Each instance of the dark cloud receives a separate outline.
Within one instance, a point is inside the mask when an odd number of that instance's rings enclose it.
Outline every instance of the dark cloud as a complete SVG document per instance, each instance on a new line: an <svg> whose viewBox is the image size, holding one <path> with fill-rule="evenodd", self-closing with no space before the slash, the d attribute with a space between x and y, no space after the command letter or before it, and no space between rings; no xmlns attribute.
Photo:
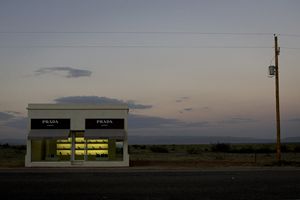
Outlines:
<svg viewBox="0 0 300 200"><path fill-rule="evenodd" d="M202 106L201 110L206 111L212 110L211 109L211 108L207 106L203 107Z"/></svg>
<svg viewBox="0 0 300 200"><path fill-rule="evenodd" d="M180 103L188 100L190 98L188 97L184 96L186 97L180 97L177 99L176 100L177 103Z"/></svg>
<svg viewBox="0 0 300 200"><path fill-rule="evenodd" d="M121 100L117 99L104 97L92 96L70 96L66 97L61 97L53 100L57 103L77 103L79 104L83 103L100 104L126 104L128 105L130 109L148 109L152 108L152 105L147 105L139 104L132 100L126 101Z"/></svg>
<svg viewBox="0 0 300 200"><path fill-rule="evenodd" d="M5 111L6 113L16 115L21 115L22 113L21 112L11 111Z"/></svg>
<svg viewBox="0 0 300 200"><path fill-rule="evenodd" d="M11 114L7 112L0 112L0 121L4 121L9 120L16 117L14 116L16 115Z"/></svg>
<svg viewBox="0 0 300 200"><path fill-rule="evenodd" d="M159 129L159 130L163 128L166 130L169 128L177 128L175 129L182 128L198 128L205 127L209 126L209 122L184 122L180 120L176 119L159 117L153 116L137 115L133 114L129 114L128 119L128 126L130 130L135 129ZM4 126L12 128L22 129L26 130L28 123L28 118L26 117L20 117L9 120L1 125Z"/></svg>
<svg viewBox="0 0 300 200"><path fill-rule="evenodd" d="M174 126L178 126L183 124L184 123L176 119L165 118L159 117L149 116L139 115L135 115L131 114L128 118L128 127L133 128L131 129L142 128L157 128Z"/></svg>
<svg viewBox="0 0 300 200"><path fill-rule="evenodd" d="M67 76L66 74L65 77L70 78L87 77L91 76L92 72L88 70L78 69L77 69L70 67L48 67L46 68L41 68L35 71L36 75L40 75L45 74L59 72L67 72Z"/></svg>
<svg viewBox="0 0 300 200"><path fill-rule="evenodd" d="M16 118L9 121L3 124L3 125L8 127L20 129L24 129L25 130L27 128L28 118L24 117L19 117L21 118Z"/></svg>
<svg viewBox="0 0 300 200"><path fill-rule="evenodd" d="M239 117L235 117L233 118L232 118L225 120L219 122L219 123L224 124L234 124L249 123L253 123L258 121L255 119L247 118Z"/></svg>
<svg viewBox="0 0 300 200"><path fill-rule="evenodd" d="M291 122L295 122L299 123L300 122L300 118L293 118L286 121Z"/></svg>
<svg viewBox="0 0 300 200"><path fill-rule="evenodd" d="M179 110L179 113L182 114L185 112L189 112L193 111L193 108L189 107L190 108L184 108L183 110Z"/></svg>
<svg viewBox="0 0 300 200"><path fill-rule="evenodd" d="M174 128L178 129L187 128L200 128L209 126L211 124L208 122L185 122L177 119L167 118L157 117L153 116L135 115L131 114L128 118L128 127L131 129L160 129L165 128L163 129Z"/></svg>
<svg viewBox="0 0 300 200"><path fill-rule="evenodd" d="M185 123L185 127L197 128L198 126L198 128L203 127L205 127L212 126L210 122L204 121L200 122L197 122Z"/></svg>

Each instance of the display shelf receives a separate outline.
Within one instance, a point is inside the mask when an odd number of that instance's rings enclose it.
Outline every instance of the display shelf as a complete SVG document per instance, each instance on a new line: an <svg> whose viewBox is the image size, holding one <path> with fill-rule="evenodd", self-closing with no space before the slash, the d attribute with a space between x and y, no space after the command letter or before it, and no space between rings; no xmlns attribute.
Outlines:
<svg viewBox="0 0 300 200"><path fill-rule="evenodd" d="M59 156L70 156L72 152L71 149L72 144L72 140L71 138L67 138L69 139L57 140L56 147L56 155Z"/></svg>
<svg viewBox="0 0 300 200"><path fill-rule="evenodd" d="M57 150L56 152L57 156L63 155L67 155L70 156L71 154L71 150Z"/></svg>

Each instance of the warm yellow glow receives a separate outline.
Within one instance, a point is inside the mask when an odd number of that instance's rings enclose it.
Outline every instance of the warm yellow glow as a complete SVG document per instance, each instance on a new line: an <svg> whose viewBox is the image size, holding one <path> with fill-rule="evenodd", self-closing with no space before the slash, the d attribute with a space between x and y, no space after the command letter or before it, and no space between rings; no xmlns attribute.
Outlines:
<svg viewBox="0 0 300 200"><path fill-rule="evenodd" d="M57 143L71 143L72 138L70 137L67 139L65 139L57 140Z"/></svg>
<svg viewBox="0 0 300 200"><path fill-rule="evenodd" d="M57 149L71 149L71 144L57 144Z"/></svg>
<svg viewBox="0 0 300 200"><path fill-rule="evenodd" d="M75 140L75 142L85 142L84 137L76 137Z"/></svg>
<svg viewBox="0 0 300 200"><path fill-rule="evenodd" d="M75 148L78 149L85 149L85 144L75 144Z"/></svg>
<svg viewBox="0 0 300 200"><path fill-rule="evenodd" d="M108 139L90 139L86 141L89 143L108 143Z"/></svg>
<svg viewBox="0 0 300 200"><path fill-rule="evenodd" d="M75 150L75 155L84 155L85 154L85 150Z"/></svg>
<svg viewBox="0 0 300 200"><path fill-rule="evenodd" d="M87 145L88 149L108 149L108 144L99 144L95 143L97 144L89 144Z"/></svg>
<svg viewBox="0 0 300 200"><path fill-rule="evenodd" d="M88 150L87 153L89 155L97 155L98 154L99 155L104 154L108 154L108 150Z"/></svg>
<svg viewBox="0 0 300 200"><path fill-rule="evenodd" d="M58 150L56 151L58 156L61 155L71 155L71 150Z"/></svg>
<svg viewBox="0 0 300 200"><path fill-rule="evenodd" d="M103 155L103 154L108 155L108 139L93 139L85 140L84 137L76 137L75 140L75 155L80 156L85 155L85 153L92 156ZM71 150L72 146L72 138L67 138L69 139L61 140L57 140L57 156L64 155L68 155L70 156L72 152ZM87 144L84 143L87 141Z"/></svg>

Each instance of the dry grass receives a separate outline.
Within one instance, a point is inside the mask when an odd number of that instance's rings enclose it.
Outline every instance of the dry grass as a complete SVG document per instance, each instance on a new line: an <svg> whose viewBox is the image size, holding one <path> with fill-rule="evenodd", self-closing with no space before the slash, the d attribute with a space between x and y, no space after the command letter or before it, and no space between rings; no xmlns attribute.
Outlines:
<svg viewBox="0 0 300 200"><path fill-rule="evenodd" d="M1 145L0 148L0 167L24 167L25 160L25 156L26 150L24 146L11 146Z"/></svg>
<svg viewBox="0 0 300 200"><path fill-rule="evenodd" d="M130 160L131 166L151 166L184 167L216 167L239 166L272 166L277 165L300 166L300 152L296 151L300 144L287 144L285 148L287 152L282 152L282 162L280 163L276 162L276 157L274 147L276 145L270 144L239 144L235 145L231 145L231 152L212 152L212 145L130 145ZM25 154L26 152L25 146L18 146L0 145L0 167L24 167ZM245 151L245 149L265 150L270 152L266 153L261 152L259 153L240 153Z"/></svg>
<svg viewBox="0 0 300 200"><path fill-rule="evenodd" d="M229 152L212 152L212 145L157 145L154 149L166 149L163 151L168 153L160 153L152 150L154 146L148 145L147 146L141 145L134 145L130 147L130 154L131 166L162 166L193 167L216 167L239 166L270 166L279 165L300 166L300 152L292 152L298 144L289 144L285 148L290 151L282 153L282 162L278 163L276 160L274 145L270 144L244 144L246 145L239 144L235 145L231 145ZM252 149L253 153L244 153L246 150ZM268 152L266 154L262 151Z"/></svg>

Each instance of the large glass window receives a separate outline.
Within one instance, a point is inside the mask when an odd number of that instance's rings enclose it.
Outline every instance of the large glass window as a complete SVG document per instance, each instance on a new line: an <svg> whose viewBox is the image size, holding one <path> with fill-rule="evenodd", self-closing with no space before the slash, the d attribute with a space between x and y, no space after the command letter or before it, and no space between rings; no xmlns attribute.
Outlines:
<svg viewBox="0 0 300 200"><path fill-rule="evenodd" d="M108 139L88 139L87 142L87 160L93 161L98 160L108 160Z"/></svg>
<svg viewBox="0 0 300 200"><path fill-rule="evenodd" d="M32 140L31 143L31 155L32 161L65 161L70 160L71 156L71 138L69 138L65 140L47 139L43 140Z"/></svg>
<svg viewBox="0 0 300 200"><path fill-rule="evenodd" d="M88 139L84 138L84 132L73 132L68 139L58 139L60 140L53 139L35 140L31 140L31 155L32 161L66 161L75 160L98 161L123 161L123 154L124 142L123 140L109 139L105 138L93 139Z"/></svg>
<svg viewBox="0 0 300 200"><path fill-rule="evenodd" d="M57 142L56 147L57 147L56 151L56 155L59 161L60 160L70 160L72 152L72 139L70 136L68 139L62 140L57 140Z"/></svg>

